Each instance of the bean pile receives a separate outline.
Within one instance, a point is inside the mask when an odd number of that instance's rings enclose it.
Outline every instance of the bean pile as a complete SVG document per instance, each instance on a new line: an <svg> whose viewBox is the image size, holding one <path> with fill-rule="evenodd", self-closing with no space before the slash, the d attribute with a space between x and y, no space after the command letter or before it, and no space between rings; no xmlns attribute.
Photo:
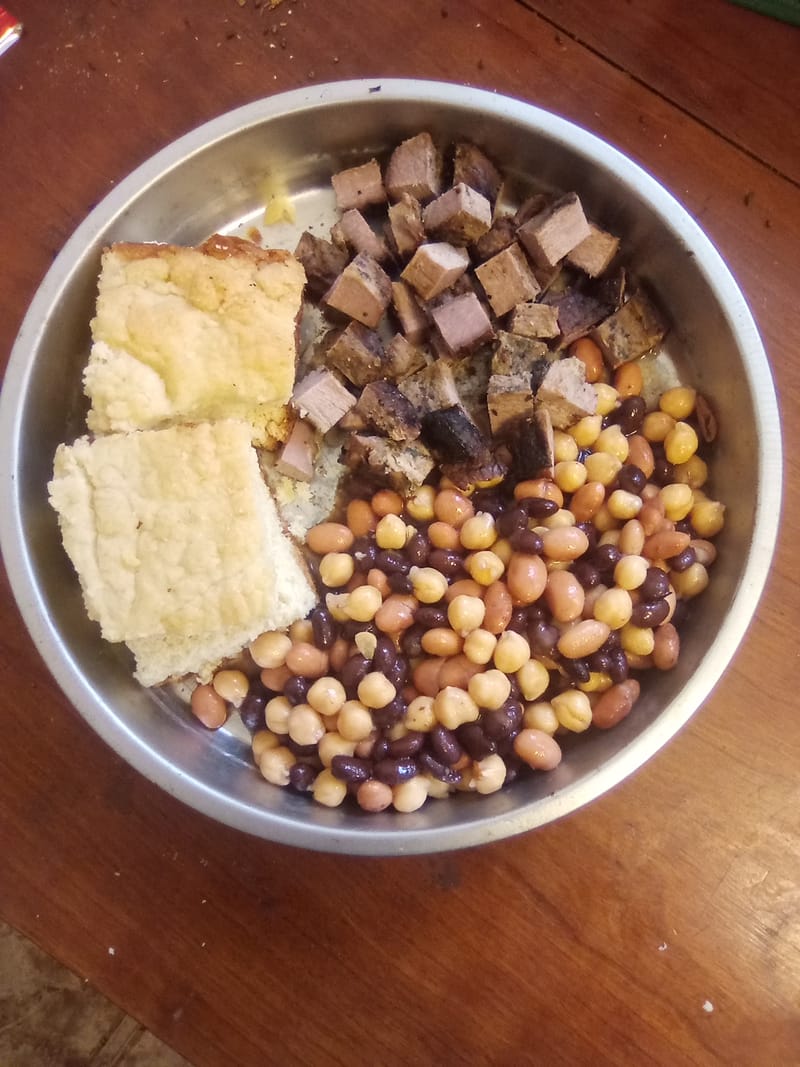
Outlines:
<svg viewBox="0 0 800 1067"><path fill-rule="evenodd" d="M674 668L680 653L679 625L690 600L705 590L716 554L713 539L723 527L725 507L704 493L709 469L697 450L716 433L707 403L689 387L667 389L651 411L643 400L641 368L625 364L610 385L590 341L573 346L598 394L598 412L555 434L554 477L459 490L445 481L421 487L406 497L385 487L368 498L351 498L340 520L318 524L307 534L308 557L320 590L320 603L310 616L285 632L265 632L249 646L252 669L223 669L192 694L192 710L207 727L220 727L234 707L251 730L254 759L267 781L311 795L317 803L335 808L351 794L364 811L415 811L430 797L442 798L457 790L493 794L528 770L552 770L562 758L558 737L592 728L610 729L632 711L644 672Z"/></svg>

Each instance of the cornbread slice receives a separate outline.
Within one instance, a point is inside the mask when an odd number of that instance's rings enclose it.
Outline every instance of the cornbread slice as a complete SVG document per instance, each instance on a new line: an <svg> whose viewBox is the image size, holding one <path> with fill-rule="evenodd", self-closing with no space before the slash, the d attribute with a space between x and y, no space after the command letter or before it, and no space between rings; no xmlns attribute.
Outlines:
<svg viewBox="0 0 800 1067"><path fill-rule="evenodd" d="M270 448L287 432L285 407L294 386L297 325L305 282L304 268L288 251L263 249L243 239L216 235L195 249L159 244L115 244L103 252L95 317L91 322L93 345L84 376L84 389L92 404L86 422L93 433L121 432L226 418L246 420L254 426L253 440Z"/></svg>
<svg viewBox="0 0 800 1067"><path fill-rule="evenodd" d="M233 655L263 630L285 627L310 612L317 598L297 550L283 532L273 499L261 475L257 454L250 441L250 426L242 421L223 421L80 440L58 448L49 489L51 503L57 512L64 545L79 577L87 610L107 641L127 643L136 656L136 678L146 686L191 672L206 677L223 658Z"/></svg>

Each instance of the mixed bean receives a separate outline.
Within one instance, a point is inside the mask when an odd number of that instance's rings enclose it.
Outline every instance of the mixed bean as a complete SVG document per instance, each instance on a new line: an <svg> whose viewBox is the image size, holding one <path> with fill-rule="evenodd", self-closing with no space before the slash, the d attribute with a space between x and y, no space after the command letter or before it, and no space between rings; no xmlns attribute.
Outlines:
<svg viewBox="0 0 800 1067"><path fill-rule="evenodd" d="M460 490L443 480L403 496L389 487L349 501L339 521L327 521L309 530L305 546L321 597L310 617L281 632L265 632L250 644L248 669L225 668L191 694L192 711L209 729L223 725L233 707L251 732L254 759L265 779L335 808L351 795L363 811L411 811L455 792L495 793L525 772L553 770L562 760L561 737L614 726L633 711L645 672L671 670L680 658L679 624L689 602L706 588L716 551L713 541L724 525L725 505L705 495L708 467L699 454L701 440L710 440L708 405L688 386L665 391L654 410L646 410L639 366L623 365L612 386L594 369L595 354L584 338L572 351L583 360L598 397L597 413L556 434L553 477Z"/></svg>

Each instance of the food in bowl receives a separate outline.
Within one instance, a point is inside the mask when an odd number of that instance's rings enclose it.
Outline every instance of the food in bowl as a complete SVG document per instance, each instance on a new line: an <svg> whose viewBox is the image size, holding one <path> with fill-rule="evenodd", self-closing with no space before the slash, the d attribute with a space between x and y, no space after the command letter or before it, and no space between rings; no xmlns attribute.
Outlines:
<svg viewBox="0 0 800 1067"><path fill-rule="evenodd" d="M494 793L526 769L551 770L560 760L559 734L613 726L633 710L643 671L673 667L680 652L676 624L687 601L704 590L725 508L705 495L707 468L697 449L717 432L709 408L692 388L673 383L662 389L649 356L665 335L664 321L651 297L618 268L618 240L585 217L578 194L536 197L511 211L498 208L503 176L476 145L461 143L452 156L452 182L445 188L440 151L428 134L400 144L383 169L376 159L335 175L333 184L342 215L329 240L304 232L295 252L326 315L345 319L306 352L288 409L292 419L275 468L294 479L313 481L322 438L337 440L353 473L344 478L337 509L304 538L321 600L309 617L256 635L240 663L225 664L191 693L191 709L207 726L220 726L234 707L253 730L253 754L264 777L334 807L352 793L365 811L414 811L429 798L459 791ZM383 337L390 307L402 331ZM384 234L368 214L386 210Z"/></svg>

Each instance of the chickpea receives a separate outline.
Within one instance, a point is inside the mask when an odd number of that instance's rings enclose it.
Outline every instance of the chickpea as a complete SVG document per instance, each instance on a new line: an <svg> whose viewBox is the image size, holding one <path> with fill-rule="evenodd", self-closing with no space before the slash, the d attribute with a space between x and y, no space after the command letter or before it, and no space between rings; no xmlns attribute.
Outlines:
<svg viewBox="0 0 800 1067"><path fill-rule="evenodd" d="M700 489L705 485L708 479L708 466L700 456L695 454L685 462L674 466L675 481L687 484L693 489Z"/></svg>
<svg viewBox="0 0 800 1067"><path fill-rule="evenodd" d="M339 712L346 700L346 695L344 687L338 679L327 676L318 679L312 683L308 691L306 699L308 704L321 715L325 716L334 715Z"/></svg>
<svg viewBox="0 0 800 1067"><path fill-rule="evenodd" d="M513 745L516 755L535 770L551 770L556 768L561 761L562 755L561 750L557 742L545 732L534 729L525 728L515 737Z"/></svg>
<svg viewBox="0 0 800 1067"><path fill-rule="evenodd" d="M374 494L371 500L371 507L376 516L380 518L391 514L397 516L401 516L403 509L403 500L399 493L390 489L381 489Z"/></svg>
<svg viewBox="0 0 800 1067"><path fill-rule="evenodd" d="M323 556L319 564L319 576L322 583L329 588L342 588L354 575L354 561L352 556L347 553L335 552Z"/></svg>
<svg viewBox="0 0 800 1067"><path fill-rule="evenodd" d="M289 772L296 762L294 754L287 748L283 746L268 749L262 753L258 761L259 770L264 778L270 783L278 786L285 787L289 784Z"/></svg>
<svg viewBox="0 0 800 1067"><path fill-rule="evenodd" d="M249 690L250 683L248 677L240 670L225 669L216 672L213 677L212 684L215 691L222 699L236 708L240 707Z"/></svg>
<svg viewBox="0 0 800 1067"><path fill-rule="evenodd" d="M493 661L496 668L506 674L516 673L531 658L530 647L526 638L514 631L506 630L499 637L493 657Z"/></svg>
<svg viewBox="0 0 800 1067"><path fill-rule="evenodd" d="M579 451L578 445L574 438L562 430L553 430L553 442L554 458L556 463L574 461L578 459Z"/></svg>
<svg viewBox="0 0 800 1067"><path fill-rule="evenodd" d="M314 780L311 791L313 797L316 802L328 807L338 807L344 800L347 794L347 786L346 782L335 777L329 768L324 768Z"/></svg>
<svg viewBox="0 0 800 1067"><path fill-rule="evenodd" d="M486 795L497 791L502 788L506 777L506 765L501 756L497 754L491 754L482 760L474 762L472 767L474 787L478 793Z"/></svg>
<svg viewBox="0 0 800 1067"><path fill-rule="evenodd" d="M696 562L681 573L672 572L670 576L672 584L678 597L682 599L690 599L702 593L707 587L709 580L708 572L703 564Z"/></svg>
<svg viewBox="0 0 800 1067"><path fill-rule="evenodd" d="M347 740L355 742L363 741L371 734L374 725L371 712L360 701L348 700L342 706L339 712L337 724L339 734Z"/></svg>
<svg viewBox="0 0 800 1067"><path fill-rule="evenodd" d="M500 559L504 566L507 567L513 554L513 548L508 538L500 538L491 546L491 551L495 553Z"/></svg>
<svg viewBox="0 0 800 1067"><path fill-rule="evenodd" d="M602 382L594 383L594 387L597 399L597 406L596 413L602 416L608 415L616 408L619 398L617 391L612 385Z"/></svg>
<svg viewBox="0 0 800 1067"><path fill-rule="evenodd" d="M614 519L625 521L637 517L643 506L643 502L640 496L635 493L616 488L610 495L606 505L609 513Z"/></svg>
<svg viewBox="0 0 800 1067"><path fill-rule="evenodd" d="M434 501L434 511L437 519L448 524L457 529L461 527L467 519L474 515L474 508L467 496L455 489L445 489L438 492Z"/></svg>
<svg viewBox="0 0 800 1067"><path fill-rule="evenodd" d="M489 512L480 512L466 519L460 528L459 532L461 545L471 551L491 548L498 536L496 531L494 518Z"/></svg>
<svg viewBox="0 0 800 1067"><path fill-rule="evenodd" d="M678 483L672 483L663 487L659 492L664 505L666 517L673 522L677 522L685 518L691 510L693 502L693 493L691 488L688 484Z"/></svg>
<svg viewBox="0 0 800 1067"><path fill-rule="evenodd" d="M274 735L286 735L289 731L289 715L293 705L285 696L277 695L268 701L265 708L265 721L268 728Z"/></svg>
<svg viewBox="0 0 800 1067"><path fill-rule="evenodd" d="M604 672L593 672L590 672L589 681L578 683L578 687L583 693L591 693L602 692L611 687L612 681L609 675Z"/></svg>
<svg viewBox="0 0 800 1067"><path fill-rule="evenodd" d="M593 449L595 453L608 453L618 459L621 463L625 463L628 457L629 451L628 441L619 425L611 425L601 431L594 443Z"/></svg>
<svg viewBox="0 0 800 1067"><path fill-rule="evenodd" d="M327 732L320 740L318 744L318 755L324 767L330 767L333 757L337 755L342 755L353 756L355 749L355 742L346 739L337 732Z"/></svg>
<svg viewBox="0 0 800 1067"><path fill-rule="evenodd" d="M333 619L338 622L346 622L349 618L345 609L349 600L350 592L345 592L341 593L325 593L325 604Z"/></svg>
<svg viewBox="0 0 800 1067"><path fill-rule="evenodd" d="M500 578L505 570L505 565L498 555L489 550L480 550L469 555L465 561L465 568L472 578L482 586L489 586Z"/></svg>
<svg viewBox="0 0 800 1067"><path fill-rule="evenodd" d="M468 693L479 707L491 710L498 710L508 699L511 692L511 683L506 674L499 670L495 669L475 674L468 682Z"/></svg>
<svg viewBox="0 0 800 1067"><path fill-rule="evenodd" d="M644 556L635 556L631 555L622 557L616 565L614 571L614 582L623 589L631 591L640 587L645 579L650 563Z"/></svg>
<svg viewBox="0 0 800 1067"><path fill-rule="evenodd" d="M216 691L212 685L198 685L192 692L190 700L191 711L200 722L208 729L217 729L224 725L228 716L228 710L224 698Z"/></svg>
<svg viewBox="0 0 800 1067"><path fill-rule="evenodd" d="M681 464L687 462L696 452L699 446L699 441L696 431L689 423L678 421L665 437L664 442L664 449L667 460L672 464Z"/></svg>
<svg viewBox="0 0 800 1067"><path fill-rule="evenodd" d="M482 599L475 596L459 595L449 602L448 609L448 620L453 630L462 637L466 637L469 633L482 625L485 615L485 605Z"/></svg>
<svg viewBox="0 0 800 1067"><path fill-rule="evenodd" d="M622 461L616 456L608 452L596 452L587 456L584 461L587 472L587 479L591 482L599 482L605 487L609 486L614 480L622 466Z"/></svg>
<svg viewBox="0 0 800 1067"><path fill-rule="evenodd" d="M667 390L661 394L658 404L660 410L666 413L676 420L684 420L693 414L695 407L697 393L692 387L679 386Z"/></svg>
<svg viewBox="0 0 800 1067"><path fill-rule="evenodd" d="M615 543L624 555L641 555L645 540L644 528L638 519L634 518L627 521L620 531L615 531L618 535ZM604 533L603 537L608 536Z"/></svg>
<svg viewBox="0 0 800 1067"><path fill-rule="evenodd" d="M384 599L379 589L372 585L366 584L349 593L344 608L345 613L350 620L361 622L370 622L382 605Z"/></svg>
<svg viewBox="0 0 800 1067"><path fill-rule="evenodd" d="M573 689L568 689L552 698L551 702L557 718L560 725L571 732L584 732L592 724L592 707L587 695L579 690Z"/></svg>
<svg viewBox="0 0 800 1067"><path fill-rule="evenodd" d="M288 719L288 734L296 744L305 746L317 744L326 731L325 725L320 714L307 704L297 704L290 708Z"/></svg>
<svg viewBox="0 0 800 1067"><path fill-rule="evenodd" d="M435 490L432 485L422 485L417 488L411 496L406 499L405 510L410 517L417 522L431 522L435 516L434 506Z"/></svg>
<svg viewBox="0 0 800 1067"><path fill-rule="evenodd" d="M449 729L454 729L467 722L476 721L479 717L479 707L469 693L462 689L447 685L434 696L433 710L438 722Z"/></svg>
<svg viewBox="0 0 800 1067"><path fill-rule="evenodd" d="M367 631L359 631L354 638L354 643L361 654L366 659L373 659L377 648L377 638L374 633ZM341 666L345 665L342 662Z"/></svg>
<svg viewBox="0 0 800 1067"><path fill-rule="evenodd" d="M333 552L346 552L351 548L354 540L354 535L351 529L346 525L334 522L324 522L312 527L306 535L306 544L313 552L321 556Z"/></svg>
<svg viewBox="0 0 800 1067"><path fill-rule="evenodd" d="M276 668L285 665L286 656L293 643L287 634L277 631L267 631L254 639L250 644L249 648L252 659L260 668Z"/></svg>
<svg viewBox="0 0 800 1067"><path fill-rule="evenodd" d="M700 499L695 502L690 513L691 523L700 539L708 539L717 535L724 526L726 506L719 502L707 499Z"/></svg>
<svg viewBox="0 0 800 1067"><path fill-rule="evenodd" d="M536 701L542 696L549 686L550 682L550 675L548 670L540 660L531 658L516 671L516 678L524 701Z"/></svg>
<svg viewBox="0 0 800 1067"><path fill-rule="evenodd" d="M411 581L414 595L420 603L431 604L436 603L444 597L448 590L448 583L446 577L433 567L412 567L409 572L409 577Z"/></svg>
<svg viewBox="0 0 800 1067"><path fill-rule="evenodd" d="M644 436L649 442L656 443L664 442L668 434L672 430L675 425L675 419L666 413L661 411L653 411L645 415L642 425L642 432Z"/></svg>
<svg viewBox="0 0 800 1067"><path fill-rule="evenodd" d="M271 731L267 729L261 729L254 734L251 741L253 757L256 764L260 762L261 757L265 752L280 746L280 739Z"/></svg>
<svg viewBox="0 0 800 1067"><path fill-rule="evenodd" d="M548 516L541 520L541 527L544 529L552 529L575 526L576 522L573 512L565 508L561 508L551 516Z"/></svg>
<svg viewBox="0 0 800 1067"><path fill-rule="evenodd" d="M428 784L425 778L419 774L409 779L396 785L392 789L392 804L397 812L408 813L418 810L425 802L428 796Z"/></svg>
<svg viewBox="0 0 800 1067"><path fill-rule="evenodd" d="M386 676L379 672L374 671L365 675L358 685L357 690L358 699L366 708L375 709L383 708L396 697L396 688Z"/></svg>
<svg viewBox="0 0 800 1067"><path fill-rule="evenodd" d="M573 437L579 449L584 449L591 448L595 443L602 429L602 414L595 414L593 415L585 416L579 420L566 431Z"/></svg>
<svg viewBox="0 0 800 1067"><path fill-rule="evenodd" d="M539 701L527 705L524 712L523 723L524 728L542 732L552 736L560 726L555 710L549 701Z"/></svg>
<svg viewBox="0 0 800 1067"><path fill-rule="evenodd" d="M407 539L406 524L400 516L390 512L379 519L375 532L375 540L378 547L387 550L393 549L398 550L404 547Z"/></svg>
<svg viewBox="0 0 800 1067"><path fill-rule="evenodd" d="M485 629L478 628L473 630L465 637L463 651L471 663L478 665L486 665L492 658L497 642L497 636Z"/></svg>
<svg viewBox="0 0 800 1067"><path fill-rule="evenodd" d="M289 626L288 635L293 644L301 642L306 643L314 643L313 627L310 619L298 619Z"/></svg>
<svg viewBox="0 0 800 1067"><path fill-rule="evenodd" d="M631 653L641 657L649 656L654 650L654 634L652 629L635 626L629 622L620 630L620 642L623 649L626 653Z"/></svg>
<svg viewBox="0 0 800 1067"><path fill-rule="evenodd" d="M577 460L557 462L554 469L554 481L564 493L574 493L586 483L587 474L585 465Z"/></svg>
<svg viewBox="0 0 800 1067"><path fill-rule="evenodd" d="M628 590L618 587L614 587L604 590L595 601L593 607L594 618L604 623L611 629L616 630L620 629L629 622L632 613L633 605L632 599Z"/></svg>
<svg viewBox="0 0 800 1067"><path fill-rule="evenodd" d="M418 695L408 705L404 722L409 731L429 732L436 723L436 717L433 708L433 700L432 696Z"/></svg>

